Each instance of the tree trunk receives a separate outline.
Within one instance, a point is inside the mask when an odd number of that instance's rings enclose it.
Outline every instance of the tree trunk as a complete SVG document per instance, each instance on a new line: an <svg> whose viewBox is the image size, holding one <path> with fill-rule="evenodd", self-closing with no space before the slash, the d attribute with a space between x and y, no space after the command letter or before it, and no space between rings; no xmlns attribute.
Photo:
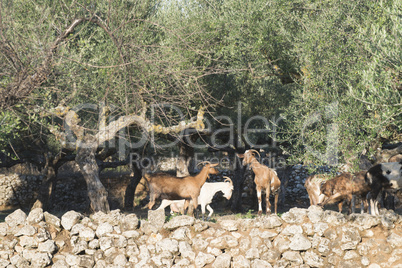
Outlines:
<svg viewBox="0 0 402 268"><path fill-rule="evenodd" d="M234 175L233 184L234 188L232 198L232 203L231 208L232 212L243 212L241 198L243 186L243 184L245 180L245 166L242 166L240 163L236 162L235 165L236 165ZM237 157L235 155L235 161L237 161Z"/></svg>
<svg viewBox="0 0 402 268"><path fill-rule="evenodd" d="M139 165L133 164L132 166L133 172L133 176L130 176L130 182L126 189L124 201L124 208L128 210L129 210L133 209L134 205L134 200L136 188L142 178L142 171L140 167L137 166Z"/></svg>
<svg viewBox="0 0 402 268"><path fill-rule="evenodd" d="M39 190L38 197L31 209L31 210L35 208L41 208L45 211L49 209L49 200L52 192L53 186L56 176L57 173L55 165L54 157L50 157L46 156L46 164L44 170L45 177L42 182L42 184Z"/></svg>
<svg viewBox="0 0 402 268"><path fill-rule="evenodd" d="M289 180L289 179L292 172L292 166L285 166L287 167L279 168L277 170L277 175L281 182L278 204L283 207L285 206L286 200L285 200L288 187L287 188Z"/></svg>
<svg viewBox="0 0 402 268"><path fill-rule="evenodd" d="M95 153L98 146L98 142L90 141L84 143L78 148L76 157L76 161L85 180L86 181L88 194L91 204L92 210L96 212L101 211L106 213L110 211L108 200L107 201L108 194L105 188L101 182L99 176L99 168L96 161L95 157Z"/></svg>
<svg viewBox="0 0 402 268"><path fill-rule="evenodd" d="M177 167L176 176L179 177L183 177L188 176L190 175L189 170L189 166L191 158L194 156L194 149L190 146L184 142L180 142L179 145L179 156L177 160Z"/></svg>

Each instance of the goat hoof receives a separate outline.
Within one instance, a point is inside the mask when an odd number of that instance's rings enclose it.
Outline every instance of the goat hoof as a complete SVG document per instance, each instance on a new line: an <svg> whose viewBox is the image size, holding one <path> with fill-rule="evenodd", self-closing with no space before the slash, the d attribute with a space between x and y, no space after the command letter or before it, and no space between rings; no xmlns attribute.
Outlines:
<svg viewBox="0 0 402 268"><path fill-rule="evenodd" d="M262 216L262 211L258 211L258 216Z"/></svg>

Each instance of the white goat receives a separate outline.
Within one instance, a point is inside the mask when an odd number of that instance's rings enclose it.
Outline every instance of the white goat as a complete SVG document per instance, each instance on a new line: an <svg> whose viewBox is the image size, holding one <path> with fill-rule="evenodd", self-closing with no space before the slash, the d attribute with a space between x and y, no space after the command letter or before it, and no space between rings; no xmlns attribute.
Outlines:
<svg viewBox="0 0 402 268"><path fill-rule="evenodd" d="M209 220L214 211L210 205L215 194L220 191L222 192L225 198L229 200L231 197L233 189L233 183L229 177L224 176L225 180L224 182L220 182L210 183L206 182L202 187L200 193L198 197L198 203L201 207L202 215L202 220L204 220L205 208L207 208L209 212L207 219L207 221ZM161 210L170 205L171 213L183 211L182 210L185 200L171 200L163 199L161 204L157 210Z"/></svg>

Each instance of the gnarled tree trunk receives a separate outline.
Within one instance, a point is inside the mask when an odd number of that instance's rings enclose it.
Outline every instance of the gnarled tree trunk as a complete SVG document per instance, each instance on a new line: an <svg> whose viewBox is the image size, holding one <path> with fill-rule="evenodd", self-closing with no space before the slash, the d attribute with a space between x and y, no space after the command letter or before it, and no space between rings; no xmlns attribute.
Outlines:
<svg viewBox="0 0 402 268"><path fill-rule="evenodd" d="M140 166L136 164L132 164L132 176L130 176L130 182L126 189L124 200L124 208L128 210L129 210L133 209L134 205L134 201L136 188L142 178L142 170Z"/></svg>
<svg viewBox="0 0 402 268"><path fill-rule="evenodd" d="M241 195L242 195L243 186L245 179L245 171L246 167L242 165L241 164L240 162L236 162L235 165L235 169L233 181L234 188L232 196L232 200L231 209L234 212L243 212L242 205ZM237 161L237 156L234 156L234 161Z"/></svg>
<svg viewBox="0 0 402 268"><path fill-rule="evenodd" d="M95 154L98 146L97 142L88 138L86 142L81 145L77 150L76 161L84 178L86 182L88 194L91 204L91 208L95 211L101 211L106 213L110 211L108 200L107 201L108 194L105 188L100 180L99 173L99 169L98 165L96 161Z"/></svg>
<svg viewBox="0 0 402 268"><path fill-rule="evenodd" d="M194 155L194 148L193 148L189 145L183 142L179 142L179 156L177 160L177 167L176 176L179 177L183 177L188 176L190 175L189 170L189 166L191 159Z"/></svg>

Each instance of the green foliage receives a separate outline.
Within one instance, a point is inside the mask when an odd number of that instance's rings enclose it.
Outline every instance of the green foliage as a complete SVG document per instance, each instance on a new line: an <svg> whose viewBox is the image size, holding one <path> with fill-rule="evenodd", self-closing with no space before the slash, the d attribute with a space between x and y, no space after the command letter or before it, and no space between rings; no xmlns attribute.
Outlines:
<svg viewBox="0 0 402 268"><path fill-rule="evenodd" d="M236 216L237 218L250 219L256 218L255 211L250 209L250 210L247 211L246 214L242 214L240 213L236 214Z"/></svg>
<svg viewBox="0 0 402 268"><path fill-rule="evenodd" d="M213 75L204 76L202 80L212 97L220 101L221 106L217 106L214 118L218 120L215 125L216 128L227 127L220 124L236 123L240 120L242 125L234 127L235 129L242 128L249 118L256 115L264 116L270 120L280 114L290 100L290 92L294 86L293 84L282 84L281 79L289 76L295 69L285 49L289 44L286 37L280 34L281 30L278 24L276 4L263 1L230 1L188 1L184 3L180 1L171 1L158 13L158 17L164 25L171 27L179 20L181 25L187 26L179 29L193 33L190 40L192 44L203 45L203 56L194 53L192 64L204 69L211 73L215 70ZM266 128L261 120L253 120L248 128ZM253 134L253 139L257 140L267 133L261 135ZM241 118L238 118L237 108L241 106ZM226 118L220 122L220 118ZM192 54L188 53L186 57Z"/></svg>
<svg viewBox="0 0 402 268"><path fill-rule="evenodd" d="M15 114L12 113L8 111L7 111L0 112L0 152L5 153L7 153L5 149L11 143L15 140L19 138L20 138L19 134L24 128L21 122L20 118L16 117Z"/></svg>
<svg viewBox="0 0 402 268"><path fill-rule="evenodd" d="M52 150L60 150L56 140L50 138L44 128L54 127L63 130L63 123L56 117L40 118L37 107L48 110L62 103L72 108L85 103L93 105L79 111L81 123L89 133L97 131L99 120L99 104L104 103L112 108L112 119L122 114L139 113L144 104L168 103L180 107L191 116L201 105L216 108L214 116L225 115L237 124L237 106L241 104L242 125L255 114L270 119L279 115L285 116L276 135L281 137L284 151L290 155L289 163L329 164L328 155L334 154L340 162L356 163L361 155L369 155L384 142L401 139L402 126L401 97L401 56L402 24L400 16L402 9L400 1L388 0L378 2L356 1L265 1L261 0L165 1L148 0L112 1L10 1L1 1L2 35L18 54L19 62L10 62L5 52L0 53L0 94L8 91L10 86L21 77L31 75L44 61L49 50L57 38L75 19L86 18L58 48L52 62L52 71L44 84L39 87L21 105L1 114L0 149L11 139L17 140L29 127L29 136L45 138ZM156 120L164 126L181 120L172 110L155 108ZM248 127L264 127L263 122L256 120ZM28 66L25 73L19 73L23 66Z"/></svg>
<svg viewBox="0 0 402 268"><path fill-rule="evenodd" d="M311 151L325 155L329 145L330 126L334 125L338 128L337 135L339 163L349 162L356 163L362 154L370 155L382 141L394 139L401 131L401 102L400 85L401 59L400 43L402 30L401 20L395 15L401 11L401 5L396 1L371 2L357 1L345 3L340 1L322 2L311 1L300 3L288 18L299 30L292 35L292 42L294 46L291 51L303 76L303 83L293 93L292 101L286 111L286 124L283 131L291 145L291 162L301 162L327 164L328 158L317 158ZM332 116L326 115L326 109L336 102L337 113ZM321 116L319 120L312 120L317 112ZM306 150L307 145L312 150Z"/></svg>

